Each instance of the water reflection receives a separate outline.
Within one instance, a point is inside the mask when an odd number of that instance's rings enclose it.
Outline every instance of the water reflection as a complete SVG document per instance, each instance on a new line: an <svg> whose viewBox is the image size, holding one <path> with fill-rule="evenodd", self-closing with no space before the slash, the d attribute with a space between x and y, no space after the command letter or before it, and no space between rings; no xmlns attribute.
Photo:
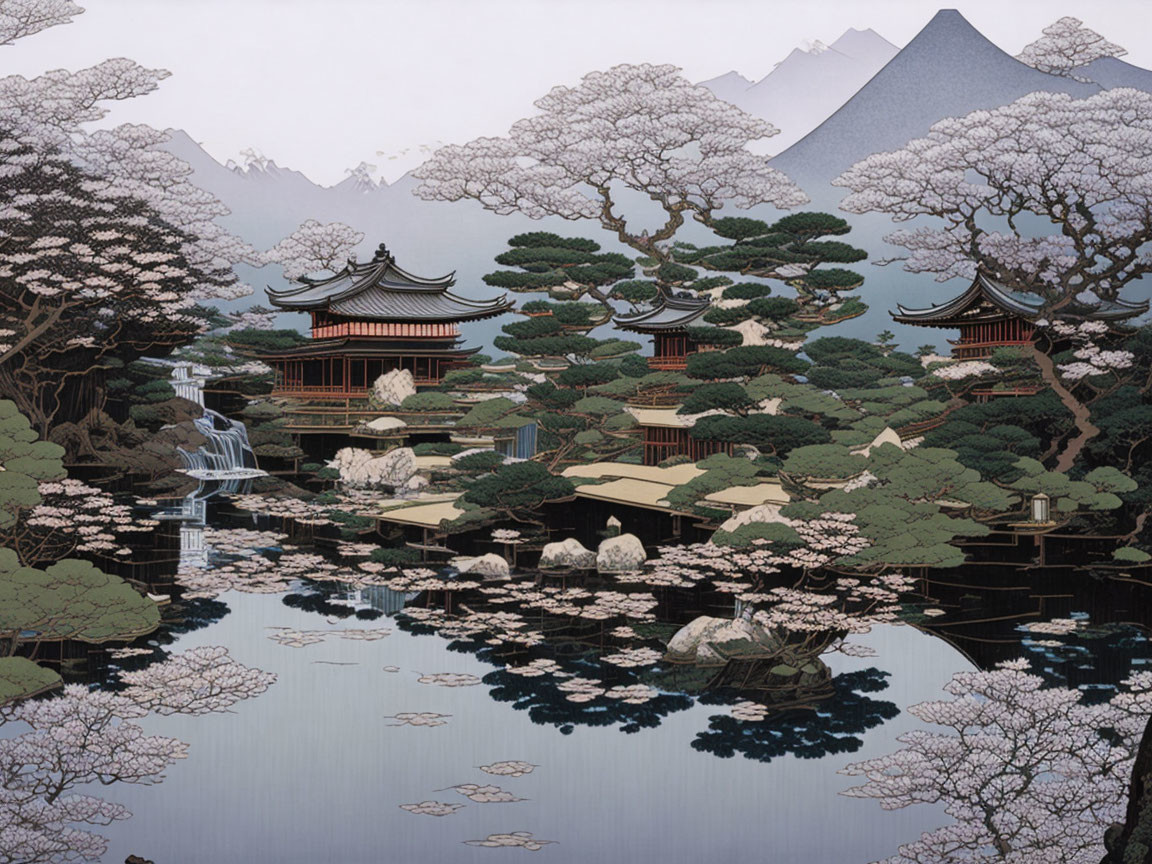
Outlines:
<svg viewBox="0 0 1152 864"><path fill-rule="evenodd" d="M871 698L863 694L880 692L888 687L888 673L874 668L835 675L830 682L832 693L817 704L777 710L758 722L746 722L729 715L714 715L709 718L709 730L698 734L691 744L694 749L724 758L738 754L763 762L787 754L807 759L816 759L832 754L856 752L862 745L862 733L898 715L900 710L894 703ZM718 692L700 695L700 702L706 704L728 704L739 694Z"/></svg>

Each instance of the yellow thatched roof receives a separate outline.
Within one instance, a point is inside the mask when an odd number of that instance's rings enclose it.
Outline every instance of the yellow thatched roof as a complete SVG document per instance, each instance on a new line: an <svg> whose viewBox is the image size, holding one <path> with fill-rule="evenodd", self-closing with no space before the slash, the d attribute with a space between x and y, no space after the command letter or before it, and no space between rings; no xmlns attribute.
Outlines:
<svg viewBox="0 0 1152 864"><path fill-rule="evenodd" d="M689 415L681 415L677 414L679 406L675 406L667 408L647 408L632 406L627 406L625 410L633 416L639 425L644 426L675 428L688 428L692 426L695 418Z"/></svg>
<svg viewBox="0 0 1152 864"><path fill-rule="evenodd" d="M706 495L704 500L711 503L724 504L739 507L751 507L767 504L784 504L790 502L790 496L781 486L778 482L765 482L750 486L735 486Z"/></svg>
<svg viewBox="0 0 1152 864"><path fill-rule="evenodd" d="M437 528L443 520L451 521L465 513L453 504L459 494L441 499L430 501L423 499L417 503L404 505L385 510L376 516L380 520L393 523L413 525L430 528Z"/></svg>
<svg viewBox="0 0 1152 864"><path fill-rule="evenodd" d="M600 484L588 484L578 487L575 494L579 497L653 509L671 510L670 506L662 502L674 487L666 484L636 479L619 479Z"/></svg>
<svg viewBox="0 0 1152 864"><path fill-rule="evenodd" d="M670 486L682 485L706 472L690 463L686 463L665 468L626 463L608 462L601 462L585 465L572 466L563 471L563 476L571 478L604 479L626 479L658 483Z"/></svg>

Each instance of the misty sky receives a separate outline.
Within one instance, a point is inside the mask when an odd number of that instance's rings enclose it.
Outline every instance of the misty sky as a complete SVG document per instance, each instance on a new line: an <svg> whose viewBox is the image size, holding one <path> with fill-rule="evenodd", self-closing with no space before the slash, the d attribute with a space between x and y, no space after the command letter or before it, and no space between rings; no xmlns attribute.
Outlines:
<svg viewBox="0 0 1152 864"><path fill-rule="evenodd" d="M421 163L421 147L504 133L512 121L533 111L530 103L556 83L575 84L584 73L622 62L670 62L682 67L691 80L702 80L735 70L756 81L792 50L816 39L830 44L848 27L869 28L902 47L939 9L941 0L808 0L612 0L324 0L77 0L88 10L74 21L3 48L6 72L32 76L53 68L77 68L117 55L173 72L156 93L118 106L108 120L184 128L221 162L250 147L327 185L338 181L361 160L376 164L388 180ZM999 46L1014 54L1057 17L1072 15L1129 51L1126 61L1152 68L1152 4L1146 0L1112 0L1074 3L1037 0L974 0L957 5L970 22Z"/></svg>

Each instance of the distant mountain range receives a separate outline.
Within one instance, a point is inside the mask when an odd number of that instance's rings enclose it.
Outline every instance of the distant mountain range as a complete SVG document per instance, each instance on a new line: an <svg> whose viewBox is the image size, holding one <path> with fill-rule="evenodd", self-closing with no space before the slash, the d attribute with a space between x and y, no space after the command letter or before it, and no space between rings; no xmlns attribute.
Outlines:
<svg viewBox="0 0 1152 864"><path fill-rule="evenodd" d="M773 164L794 179L818 202L839 201L844 192L825 184L857 161L873 153L898 148L910 139L924 135L933 123L943 118L1000 106L1034 91L1064 92L1082 98L1103 89L1098 85L1045 74L1016 60L988 40L956 10L940 10L920 32L847 101L805 137L773 159Z"/></svg>
<svg viewBox="0 0 1152 864"><path fill-rule="evenodd" d="M781 152L806 135L843 104L896 55L899 49L872 30L850 29L828 47L819 43L808 50L796 48L766 76L753 84L735 71L701 83L721 98L756 116L769 121L782 131L767 142L773 152Z"/></svg>
<svg viewBox="0 0 1152 864"><path fill-rule="evenodd" d="M1081 98L1105 88L1127 86L1152 91L1152 72L1109 57L1078 70L1088 83L1049 75L1020 63L985 38L955 10L942 10L900 51L871 30L850 30L825 49L794 51L760 82L750 82L735 71L703 83L714 93L785 130L768 143L795 141L771 162L804 188L813 201L809 208L834 212L845 192L828 182L856 161L875 152L898 148L940 119L1005 104L1032 91L1065 92ZM267 249L307 219L344 222L365 233L363 253L385 241L406 269L431 277L456 269L459 291L477 298L499 293L481 283L482 275L497 268L493 261L511 235L528 230L550 230L563 235L594 237L608 251L629 252L593 223L495 216L473 202L427 203L411 195L417 181L407 175L391 184L377 183L355 173L332 187L319 186L300 173L269 162L244 168L220 165L183 130L171 130L169 149L192 165L194 181L226 204L233 212L221 222L257 247ZM892 325L886 313L899 300L913 306L936 302L959 290L955 284L942 285L925 276L861 265L867 280L862 292L871 312L836 328L839 334L869 338ZM894 227L885 216L850 216L854 231L846 239L878 258L893 252L881 239ZM278 270L239 268L241 277L253 284L259 294L239 306L264 301L262 287L279 282ZM921 330L896 333L904 348L942 340L942 334ZM474 342L490 343L502 321L473 324L464 333ZM699 226L685 225L684 239L697 243L709 237ZM771 221L782 214L767 206L755 208L748 215ZM302 326L298 316L283 316L284 326Z"/></svg>

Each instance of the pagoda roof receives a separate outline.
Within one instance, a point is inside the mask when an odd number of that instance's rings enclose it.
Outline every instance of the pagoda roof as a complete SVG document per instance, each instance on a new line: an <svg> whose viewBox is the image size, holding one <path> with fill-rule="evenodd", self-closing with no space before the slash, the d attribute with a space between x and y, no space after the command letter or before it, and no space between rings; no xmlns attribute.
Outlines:
<svg viewBox="0 0 1152 864"><path fill-rule="evenodd" d="M479 351L479 348L465 348L459 339L431 341L378 340L344 337L335 339L315 340L290 348L253 351L248 354L263 359L301 359L334 356L356 357L399 356L469 356Z"/></svg>
<svg viewBox="0 0 1152 864"><path fill-rule="evenodd" d="M1014 291L980 273L965 292L939 305L916 309L897 304L898 312L889 313L896 322L918 326L949 327L960 324L981 323L1012 317L1034 321L1043 316L1043 299L1037 296ZM1070 309L1078 317L1088 320L1121 321L1143 314L1149 310L1148 300L1136 303L1118 300L1101 300L1093 305L1077 304Z"/></svg>
<svg viewBox="0 0 1152 864"><path fill-rule="evenodd" d="M342 270L330 277L319 279L300 277L290 288L276 289L268 287L266 292L272 305L281 309L297 311L326 311L334 315L351 318L411 322L431 322L475 320L491 317L510 310L514 304L505 294L486 300L473 300L454 294L448 290L455 282L455 272L436 278L418 277L398 267L385 245L381 243L370 262L358 263L351 257Z"/></svg>
<svg viewBox="0 0 1152 864"><path fill-rule="evenodd" d="M627 315L616 315L613 320L617 328L643 333L678 331L690 325L706 313L711 306L710 298L681 295L674 295L660 298L650 309Z"/></svg>

